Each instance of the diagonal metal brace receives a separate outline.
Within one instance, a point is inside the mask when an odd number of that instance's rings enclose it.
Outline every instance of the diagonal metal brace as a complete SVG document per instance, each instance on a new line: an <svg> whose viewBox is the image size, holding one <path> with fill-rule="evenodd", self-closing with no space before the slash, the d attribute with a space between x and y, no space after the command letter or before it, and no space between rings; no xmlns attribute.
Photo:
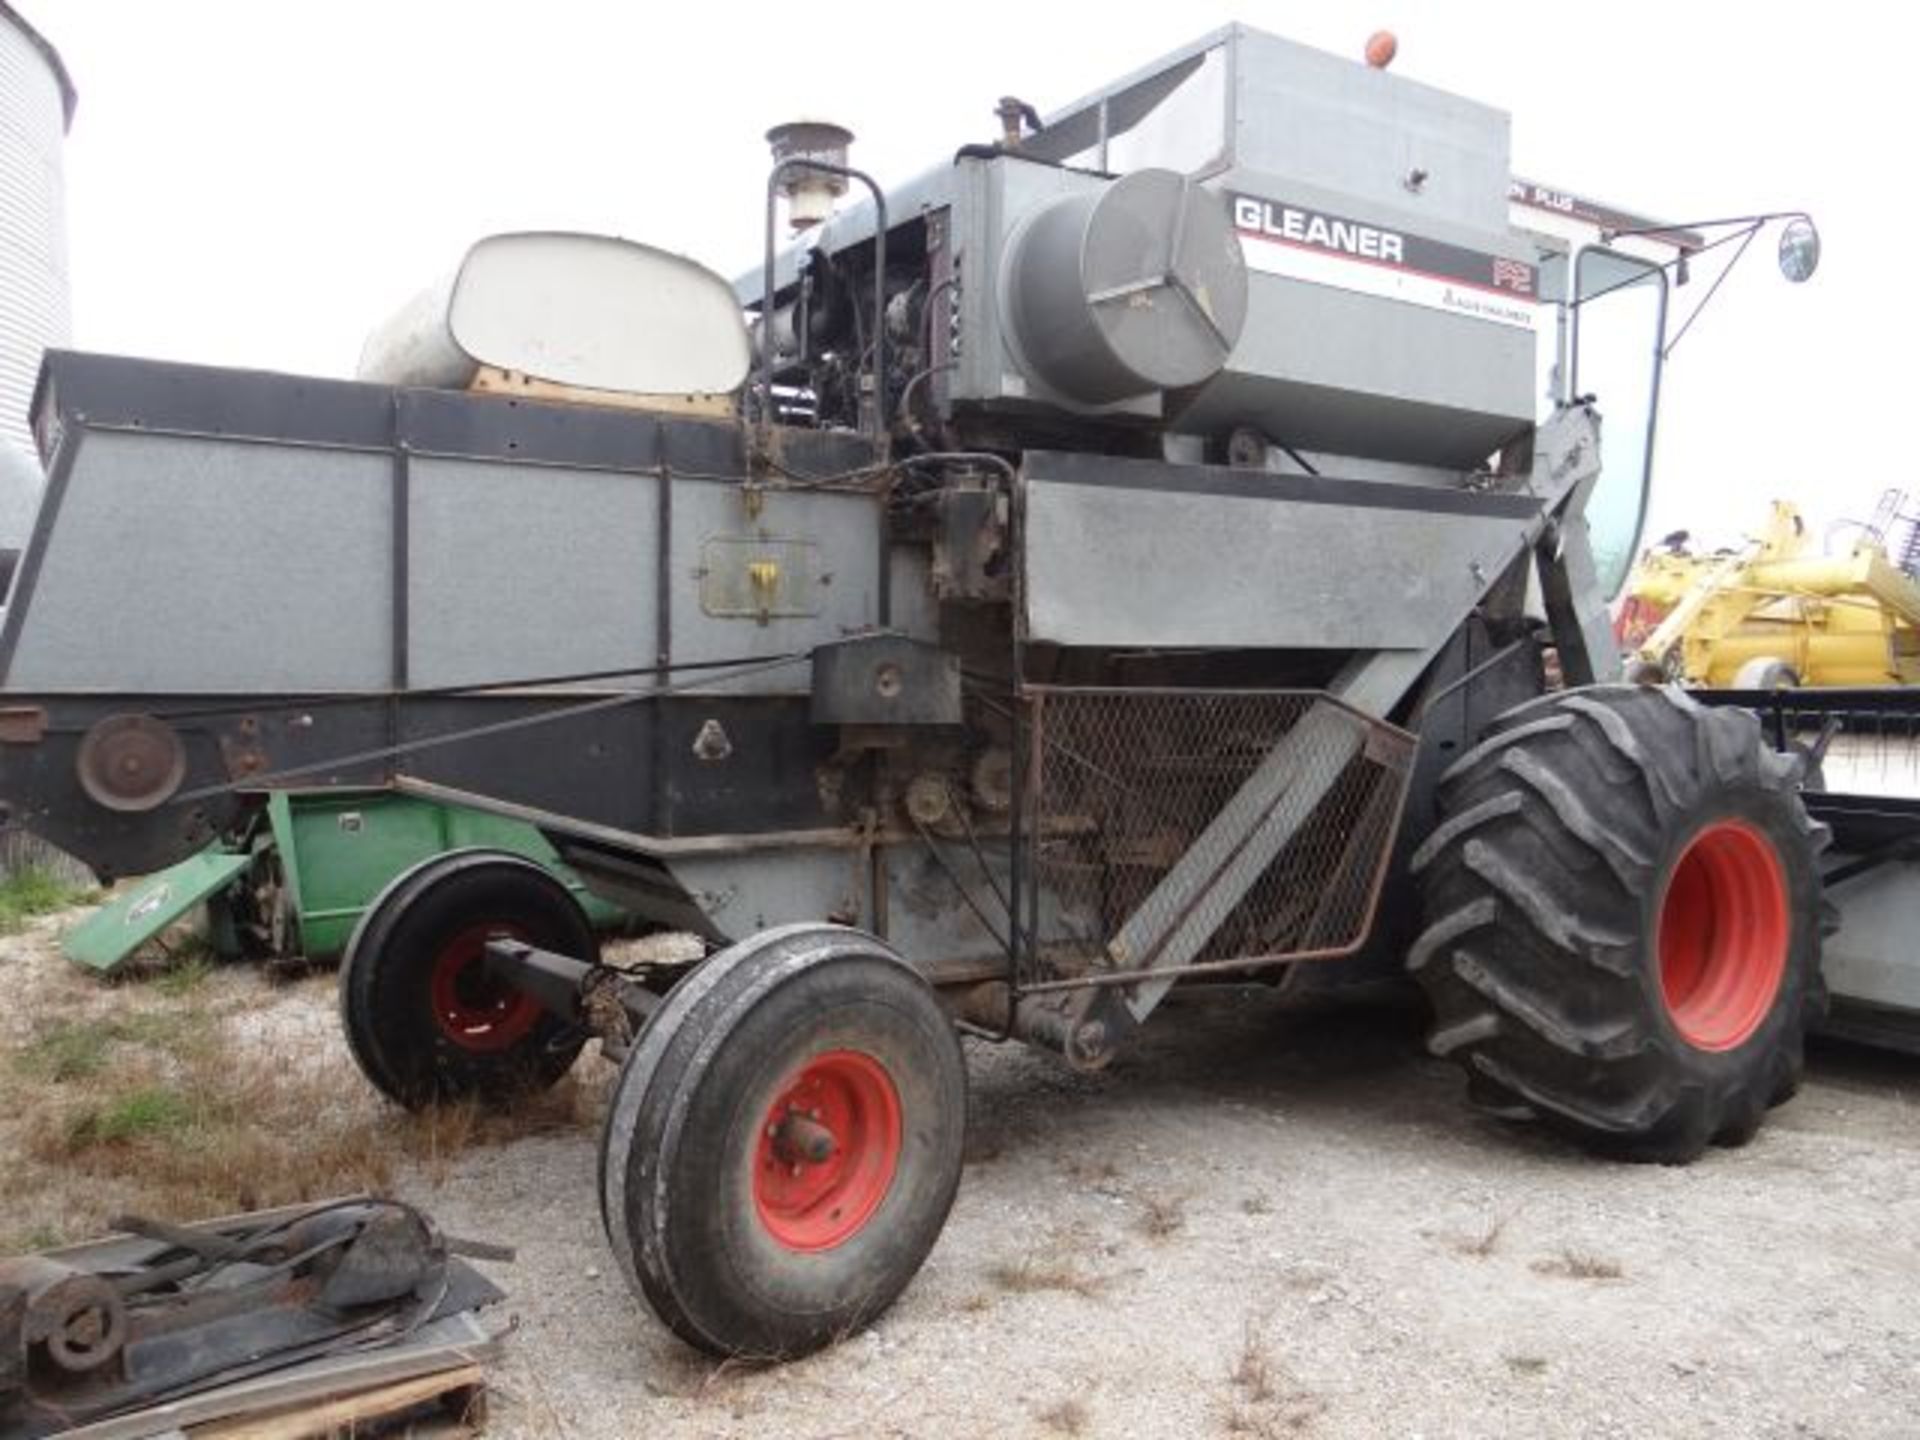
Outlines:
<svg viewBox="0 0 1920 1440"><path fill-rule="evenodd" d="M1367 720L1328 701L1317 701L1286 734L1121 927L1106 949L1120 969L1171 971L1190 964L1322 802L1349 762L1361 752L1368 734ZM1136 1022L1146 1020L1178 977L1163 972L1130 989L1126 1004Z"/></svg>

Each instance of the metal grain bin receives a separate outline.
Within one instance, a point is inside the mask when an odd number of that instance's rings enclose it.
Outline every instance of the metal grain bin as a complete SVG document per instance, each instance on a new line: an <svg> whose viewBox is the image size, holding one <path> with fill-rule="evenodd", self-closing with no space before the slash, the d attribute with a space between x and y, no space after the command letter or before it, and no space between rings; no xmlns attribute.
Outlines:
<svg viewBox="0 0 1920 1440"><path fill-rule="evenodd" d="M28 412L43 350L70 341L70 299L65 235L62 149L76 94L57 52L18 12L0 0L0 442L32 451ZM18 544L23 537L0 536L0 544Z"/></svg>
<svg viewBox="0 0 1920 1440"><path fill-rule="evenodd" d="M0 0L0 601L4 601L20 549L25 546L39 502L41 478L29 425L29 410L44 349L70 342L70 297L66 250L62 147L77 97L57 51L18 12ZM65 882L84 883L90 878L82 865L23 830L0 827L0 876L24 869L49 870Z"/></svg>

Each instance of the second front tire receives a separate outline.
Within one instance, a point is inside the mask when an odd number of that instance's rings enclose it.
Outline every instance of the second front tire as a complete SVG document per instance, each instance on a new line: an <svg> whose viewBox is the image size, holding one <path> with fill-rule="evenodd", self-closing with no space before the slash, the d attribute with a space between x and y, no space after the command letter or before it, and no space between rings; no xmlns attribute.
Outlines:
<svg viewBox="0 0 1920 1440"><path fill-rule="evenodd" d="M765 932L715 955L678 986L647 1026L623 1068L602 1135L600 1183L603 1221L629 1282L680 1338L709 1353L766 1360L796 1358L855 1331L883 1312L910 1282L940 1233L959 1185L967 1087L958 1037L926 981L877 939L849 929L808 923Z"/></svg>

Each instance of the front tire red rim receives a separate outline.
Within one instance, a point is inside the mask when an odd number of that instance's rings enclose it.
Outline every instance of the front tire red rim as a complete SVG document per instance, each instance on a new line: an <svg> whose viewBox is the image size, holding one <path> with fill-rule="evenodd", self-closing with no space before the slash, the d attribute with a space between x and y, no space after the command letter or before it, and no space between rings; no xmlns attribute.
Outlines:
<svg viewBox="0 0 1920 1440"><path fill-rule="evenodd" d="M1734 1049L1750 1038L1772 1010L1786 971L1791 938L1791 916L1784 868L1773 844L1762 831L1745 821L1728 819L1707 824L1688 841L1670 873L1662 900L1656 934L1662 996L1670 1020L1683 1039L1698 1049L1715 1052Z"/></svg>
<svg viewBox="0 0 1920 1440"><path fill-rule="evenodd" d="M467 927L448 939L436 953L429 986L434 1018L441 1033L459 1048L478 1053L495 1053L510 1048L530 1034L543 1013L539 1003L525 992L487 976L483 962L484 946L490 937L527 938L513 925L485 923Z"/></svg>
<svg viewBox="0 0 1920 1440"><path fill-rule="evenodd" d="M839 1050L814 1056L781 1083L777 1097L759 1125L753 1161L753 1197L759 1221L771 1238L786 1249L807 1254L832 1249L848 1241L867 1224L887 1196L899 1168L903 1128L899 1093L883 1064L863 1051Z"/></svg>

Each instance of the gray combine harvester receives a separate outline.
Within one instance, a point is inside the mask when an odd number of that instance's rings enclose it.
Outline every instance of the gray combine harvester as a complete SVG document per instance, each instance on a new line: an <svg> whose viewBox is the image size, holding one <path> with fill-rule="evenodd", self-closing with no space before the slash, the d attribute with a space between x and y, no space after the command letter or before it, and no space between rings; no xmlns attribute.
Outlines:
<svg viewBox="0 0 1920 1440"><path fill-rule="evenodd" d="M588 236L499 236L374 339L355 384L62 353L48 359L36 417L51 486L1 639L0 788L22 821L107 873L148 872L245 823L269 788L379 785L532 821L599 896L709 944L693 966L603 967L577 902L539 868L495 851L441 856L394 881L356 932L341 982L346 1029L368 1078L403 1105L554 1080L591 1036L625 1061L602 1141L602 1213L627 1277L680 1336L712 1352L793 1356L866 1323L907 1285L942 1226L960 1176L966 1081L957 1031L1030 1042L1081 1068L1106 1065L1181 981L1256 977L1303 988L1411 971L1433 1001L1433 1049L1460 1062L1476 1098L1613 1154L1678 1162L1748 1137L1797 1084L1805 1028L1821 1014L1819 825L1802 806L1799 757L1776 752L1752 713L1619 684L1606 604L1638 542L1673 259L1714 244L1512 180L1505 113L1239 26L1215 34L1046 120L1003 101L1003 131L884 195L845 161L845 132L810 124L776 130L765 267L729 286L686 260ZM1804 216L1779 218L1788 267L1808 271L1818 242ZM857 201L778 247L776 208L818 220L851 188Z"/></svg>

